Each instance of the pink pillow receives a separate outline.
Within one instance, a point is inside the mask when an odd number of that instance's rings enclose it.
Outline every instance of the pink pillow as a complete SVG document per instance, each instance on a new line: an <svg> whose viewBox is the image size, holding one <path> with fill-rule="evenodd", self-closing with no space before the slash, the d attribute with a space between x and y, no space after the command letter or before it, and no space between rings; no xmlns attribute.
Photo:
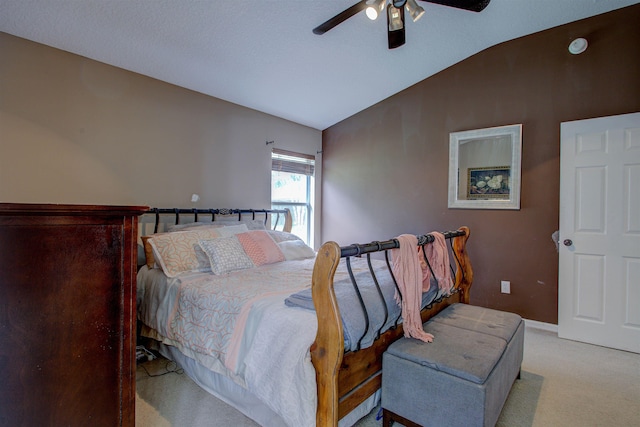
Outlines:
<svg viewBox="0 0 640 427"><path fill-rule="evenodd" d="M236 234L236 235L247 255L249 256L256 266L284 261L285 257L282 251L266 231L251 231L247 232Z"/></svg>

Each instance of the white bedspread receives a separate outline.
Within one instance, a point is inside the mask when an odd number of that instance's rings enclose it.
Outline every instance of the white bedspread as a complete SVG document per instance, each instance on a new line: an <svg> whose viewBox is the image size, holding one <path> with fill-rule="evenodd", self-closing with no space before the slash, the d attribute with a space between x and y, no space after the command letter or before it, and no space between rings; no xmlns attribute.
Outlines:
<svg viewBox="0 0 640 427"><path fill-rule="evenodd" d="M290 427L314 427L317 404L315 371L311 362L309 349L315 339L317 324L315 312L304 308L286 306L284 302L288 296L311 286L314 258L270 264L225 275L206 273L183 274L169 280L160 269L142 268L138 274L138 318L153 330L148 335L157 340L175 347L182 353L209 369L229 378L252 393L283 418ZM368 270L364 259L353 259L353 266L356 273ZM342 262L335 276L336 281L349 278Z"/></svg>
<svg viewBox="0 0 640 427"><path fill-rule="evenodd" d="M250 350L244 359L246 367L245 377L247 388L292 426L315 426L317 402L315 371L311 361L309 349L315 338L317 323L315 313L301 308L293 309L284 305L284 300L275 298L265 304L260 310L265 318L271 321L260 321Z"/></svg>
<svg viewBox="0 0 640 427"><path fill-rule="evenodd" d="M283 300L292 293L309 286L314 259L273 264L224 276L202 273L181 275L170 280L158 269L142 268L138 275L138 309L140 320L157 332L153 338L176 347L184 354L196 360L209 369L226 376L250 391L278 414L291 426L311 426L315 425L316 399L315 372L310 360L309 349L315 338L317 327L316 314L308 310L286 307Z"/></svg>

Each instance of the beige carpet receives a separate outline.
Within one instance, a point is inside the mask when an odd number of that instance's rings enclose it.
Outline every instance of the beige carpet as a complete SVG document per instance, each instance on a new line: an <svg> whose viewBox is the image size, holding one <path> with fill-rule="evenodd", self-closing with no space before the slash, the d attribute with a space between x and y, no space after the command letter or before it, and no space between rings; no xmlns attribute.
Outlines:
<svg viewBox="0 0 640 427"><path fill-rule="evenodd" d="M525 347L522 376L514 385L498 422L499 427L533 426L537 427L640 426L640 355L561 339L553 332L527 327L525 331ZM138 365L137 377L136 426L141 427L186 426L191 427L247 427L258 425L240 413L202 390L185 375L172 372L160 376L150 377L147 372L156 375L175 370L176 366L164 358ZM358 427L382 426L381 420L376 419L377 409L357 423Z"/></svg>

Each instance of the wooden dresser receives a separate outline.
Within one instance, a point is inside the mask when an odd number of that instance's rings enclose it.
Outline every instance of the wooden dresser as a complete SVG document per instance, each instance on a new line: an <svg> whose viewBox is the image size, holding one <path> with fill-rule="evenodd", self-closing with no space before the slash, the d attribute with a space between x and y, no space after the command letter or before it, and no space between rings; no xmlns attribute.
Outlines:
<svg viewBox="0 0 640 427"><path fill-rule="evenodd" d="M14 204L0 204L0 426L135 426L135 296L138 216L149 208L142 207Z"/></svg>

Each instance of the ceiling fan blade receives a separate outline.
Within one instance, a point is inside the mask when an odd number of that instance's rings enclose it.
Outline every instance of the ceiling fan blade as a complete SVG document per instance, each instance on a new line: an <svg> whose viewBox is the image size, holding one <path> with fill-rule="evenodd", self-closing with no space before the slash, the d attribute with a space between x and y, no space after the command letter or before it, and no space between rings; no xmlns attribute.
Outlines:
<svg viewBox="0 0 640 427"><path fill-rule="evenodd" d="M314 34L321 35L343 22L366 8L366 0L362 0L360 1L332 18L321 24L312 30Z"/></svg>
<svg viewBox="0 0 640 427"><path fill-rule="evenodd" d="M471 11L480 12L485 9L490 2L490 0L420 0L426 2L438 4Z"/></svg>
<svg viewBox="0 0 640 427"><path fill-rule="evenodd" d="M385 13L387 16L388 44L388 49L393 49L401 46L405 44L405 30L404 7L396 8L391 4L388 4Z"/></svg>

